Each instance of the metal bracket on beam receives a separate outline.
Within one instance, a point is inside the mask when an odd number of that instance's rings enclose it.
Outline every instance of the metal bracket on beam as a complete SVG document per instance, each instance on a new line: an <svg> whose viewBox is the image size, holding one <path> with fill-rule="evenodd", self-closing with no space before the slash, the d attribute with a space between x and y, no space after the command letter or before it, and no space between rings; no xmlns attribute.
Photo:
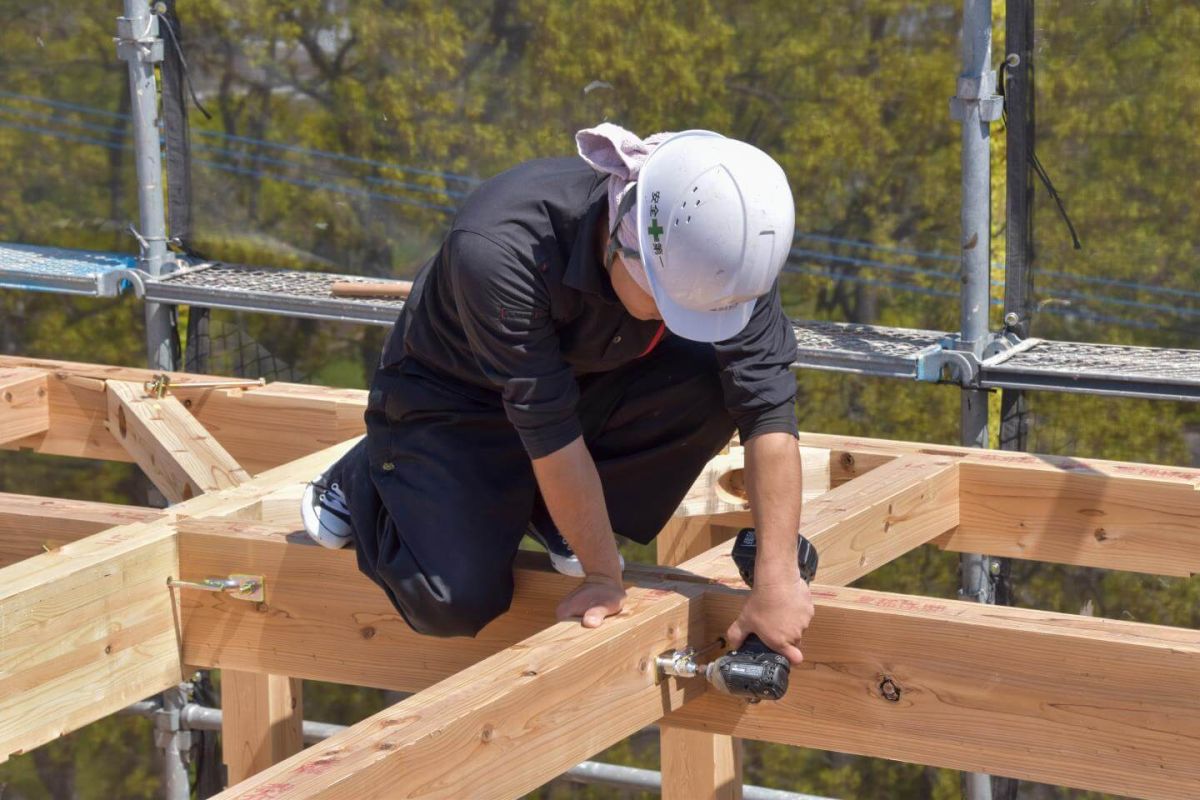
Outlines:
<svg viewBox="0 0 1200 800"><path fill-rule="evenodd" d="M959 75L957 82L957 95L950 99L950 114L953 121L964 122L969 104L978 104L981 122L993 122L1001 119L1003 111L1003 98L996 94L997 74L993 69L978 75Z"/></svg>
<svg viewBox="0 0 1200 800"><path fill-rule="evenodd" d="M188 581L172 578L168 578L167 585L172 588L226 593L234 599L256 602L265 602L265 577L261 575L237 574L231 574L228 578L212 577L199 581Z"/></svg>

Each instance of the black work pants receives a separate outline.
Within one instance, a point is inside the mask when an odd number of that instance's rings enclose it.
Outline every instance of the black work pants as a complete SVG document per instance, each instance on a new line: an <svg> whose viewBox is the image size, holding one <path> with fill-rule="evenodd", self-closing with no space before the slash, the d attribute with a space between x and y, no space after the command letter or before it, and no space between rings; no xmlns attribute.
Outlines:
<svg viewBox="0 0 1200 800"><path fill-rule="evenodd" d="M409 625L420 633L444 636L473 635L509 607L514 589L512 566L519 544L532 519L539 528L552 525L539 494L529 458L495 393L459 382L410 358L393 367L379 370L373 379L366 416L368 436L336 465L333 472L348 496L360 569L383 589ZM727 443L735 427L724 405L713 347L669 336L650 354L610 372L581 376L578 412L587 445L597 465L613 530L643 544L657 535L709 459Z"/></svg>

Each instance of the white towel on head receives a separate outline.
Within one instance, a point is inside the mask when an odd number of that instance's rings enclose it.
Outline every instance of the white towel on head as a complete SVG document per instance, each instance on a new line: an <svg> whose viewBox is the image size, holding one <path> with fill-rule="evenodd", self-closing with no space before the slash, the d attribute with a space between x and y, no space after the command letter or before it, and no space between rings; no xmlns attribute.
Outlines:
<svg viewBox="0 0 1200 800"><path fill-rule="evenodd" d="M652 151L672 134L667 132L653 134L644 140L633 133L612 123L602 123L594 127L578 131L575 137L579 155L596 170L609 175L608 198L610 215L615 214L626 193L632 190L642 167ZM621 246L638 252L637 210L635 205L621 220L616 235ZM642 262L622 255L634 280L648 295L652 293Z"/></svg>

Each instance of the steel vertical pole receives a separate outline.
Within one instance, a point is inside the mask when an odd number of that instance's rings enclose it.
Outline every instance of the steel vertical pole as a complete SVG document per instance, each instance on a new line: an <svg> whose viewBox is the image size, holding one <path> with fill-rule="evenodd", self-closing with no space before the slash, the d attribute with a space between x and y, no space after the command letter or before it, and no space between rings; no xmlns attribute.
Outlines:
<svg viewBox="0 0 1200 800"><path fill-rule="evenodd" d="M190 759L191 733L182 726L181 712L188 704L189 684L183 683L165 691L162 695L161 706L153 712L156 744L162 752L162 784L164 800L189 800L191 793L188 766Z"/></svg>
<svg viewBox="0 0 1200 800"><path fill-rule="evenodd" d="M961 271L960 348L981 357L989 339L990 286L990 214L991 210L990 123L1000 117L1001 101L997 96L995 72L991 69L992 47L992 0L964 0L961 42L962 70L958 78L956 96L951 102L952 116L961 123ZM988 447L988 397L986 391L964 387L961 397L961 443L968 446ZM962 597L987 603L992 601L991 558L981 554L964 554L960 559ZM991 779L987 774L964 773L964 790L968 800L991 800Z"/></svg>
<svg viewBox="0 0 1200 800"><path fill-rule="evenodd" d="M158 17L152 14L147 0L124 0L124 16L118 18L117 53L128 65L136 173L138 182L139 228L136 232L141 249L139 267L154 278L160 276L168 260L167 239L158 117L159 109L155 64L163 60L163 43L158 34ZM173 370L173 308L148 301L145 305L147 349L149 364L152 368Z"/></svg>

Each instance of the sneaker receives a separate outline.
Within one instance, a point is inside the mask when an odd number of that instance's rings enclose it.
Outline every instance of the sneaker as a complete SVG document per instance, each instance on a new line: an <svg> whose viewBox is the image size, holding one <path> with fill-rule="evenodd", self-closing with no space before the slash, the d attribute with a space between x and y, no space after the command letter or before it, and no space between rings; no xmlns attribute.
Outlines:
<svg viewBox="0 0 1200 800"><path fill-rule="evenodd" d="M318 476L306 486L302 501L301 509L303 525L310 538L324 547L334 549L342 548L351 541L353 530L345 496L338 482L328 480L325 474Z"/></svg>
<svg viewBox="0 0 1200 800"><path fill-rule="evenodd" d="M526 532L528 536L543 546L549 555L553 568L558 572L567 576L581 578L586 575L580 561L569 544L555 528L546 533L531 523ZM623 557L618 554L622 571L625 565Z"/></svg>

